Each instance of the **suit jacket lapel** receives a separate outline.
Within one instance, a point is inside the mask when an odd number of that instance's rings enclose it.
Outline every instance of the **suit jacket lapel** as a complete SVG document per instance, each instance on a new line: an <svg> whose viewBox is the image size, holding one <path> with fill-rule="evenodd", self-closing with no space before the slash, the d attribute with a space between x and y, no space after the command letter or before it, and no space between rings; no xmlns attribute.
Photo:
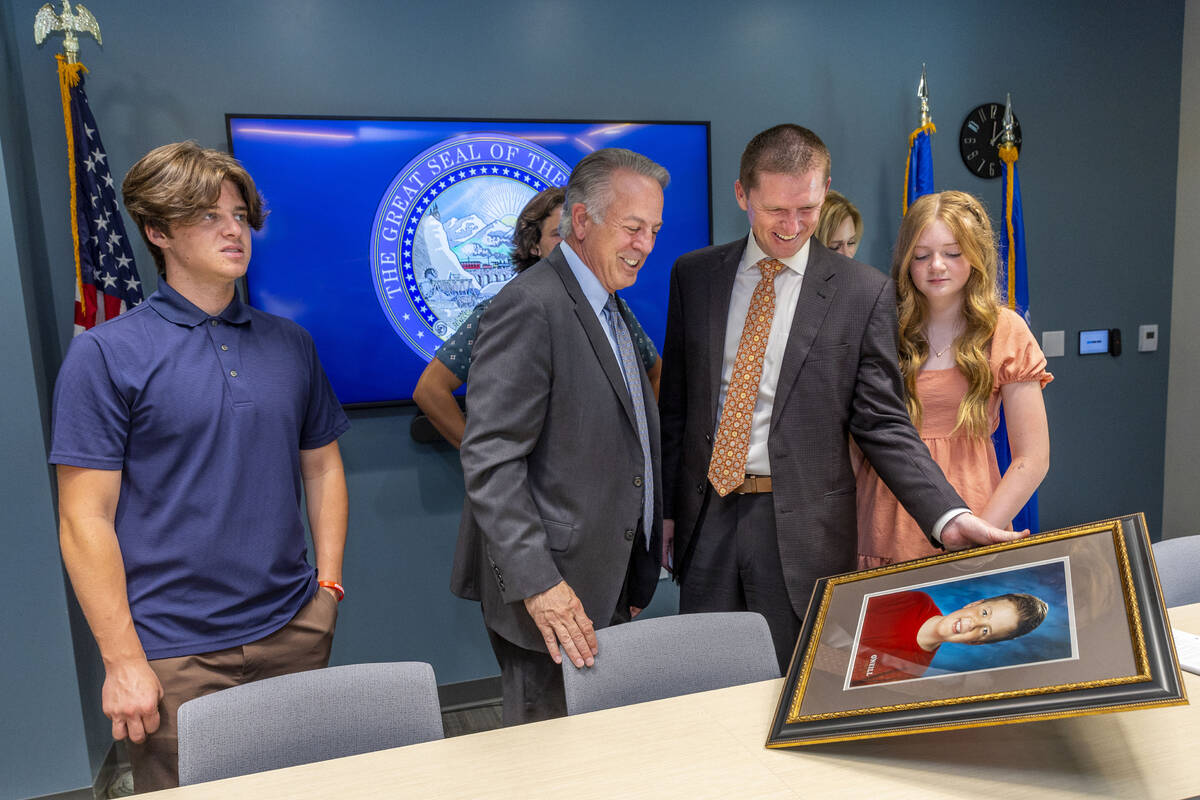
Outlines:
<svg viewBox="0 0 1200 800"><path fill-rule="evenodd" d="M601 366L619 399L632 426L636 429L636 419L629 393L620 367L606 333L602 328L599 320L585 296L569 265L559 249L555 248L546 259L555 269L563 283L568 296L573 300L575 313L599 361Z"/></svg>
<svg viewBox="0 0 1200 800"><path fill-rule="evenodd" d="M747 238L737 242L733 242L717 253L707 285L709 293L707 318L710 322L707 365L710 373L701 383L710 393L707 399L711 427L715 428L718 411L718 403L724 357L725 339L730 302L738 267L746 247Z"/></svg>
<svg viewBox="0 0 1200 800"><path fill-rule="evenodd" d="M820 329L837 290L835 263L825 248L814 242L810 247L810 253L780 370L772 412L771 426L773 430L798 376L799 372Z"/></svg>

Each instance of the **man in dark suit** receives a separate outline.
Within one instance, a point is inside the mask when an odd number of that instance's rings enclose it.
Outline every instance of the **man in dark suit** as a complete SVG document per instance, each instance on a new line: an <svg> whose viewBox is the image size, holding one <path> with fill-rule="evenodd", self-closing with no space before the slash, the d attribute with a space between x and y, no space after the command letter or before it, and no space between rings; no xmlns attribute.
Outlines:
<svg viewBox="0 0 1200 800"><path fill-rule="evenodd" d="M491 643L501 666L505 725L565 715L559 646L578 669L593 665L598 652L594 630L630 619L649 603L657 581L661 536L658 416L650 383L634 352L626 320L616 308L615 292L632 285L651 250L662 221L663 190L669 179L666 169L629 150L604 149L582 159L569 179L560 229L562 244L510 282L483 315L476 338L467 399L469 413L461 451L467 494L453 569L452 591L460 597L480 600Z"/></svg>
<svg viewBox="0 0 1200 800"><path fill-rule="evenodd" d="M814 133L797 125L781 125L754 136L743 154L735 194L752 227L749 237L679 257L672 273L660 404L663 432L664 533L681 588L680 612L753 610L768 618L781 668L786 669L816 578L854 569L856 537L855 480L849 457L849 434L925 532L950 549L1019 536L993 528L971 515L932 459L907 416L896 352L897 323L894 284L878 270L833 253L812 238L829 182L829 151Z"/></svg>

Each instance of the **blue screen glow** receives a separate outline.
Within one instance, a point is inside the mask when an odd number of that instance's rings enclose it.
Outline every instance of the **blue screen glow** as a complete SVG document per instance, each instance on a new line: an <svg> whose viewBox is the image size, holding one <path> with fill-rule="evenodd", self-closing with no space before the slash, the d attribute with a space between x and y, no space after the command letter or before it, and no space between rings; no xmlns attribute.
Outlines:
<svg viewBox="0 0 1200 800"><path fill-rule="evenodd" d="M711 244L709 123L287 118L228 115L230 149L253 176L270 212L263 230L255 234L247 285L251 305L298 322L312 334L333 387L344 404L410 402L414 385L432 353L479 300L495 293L513 273L508 257L514 217L537 190L565 183L570 170L585 154L602 147L624 147L646 155L671 171L671 182L665 193L663 229L636 285L621 293L660 350L664 332L670 266L680 254Z"/></svg>

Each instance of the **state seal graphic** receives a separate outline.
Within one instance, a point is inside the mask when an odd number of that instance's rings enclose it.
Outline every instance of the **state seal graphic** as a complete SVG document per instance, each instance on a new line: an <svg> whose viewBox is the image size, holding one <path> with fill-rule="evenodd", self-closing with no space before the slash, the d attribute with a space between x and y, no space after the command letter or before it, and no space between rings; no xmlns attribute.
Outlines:
<svg viewBox="0 0 1200 800"><path fill-rule="evenodd" d="M412 159L396 174L379 203L371 231L371 278L382 310L397 334L422 358L429 361L443 341L451 336L481 300L494 295L516 272L511 260L512 237L519 212L539 190L566 184L571 169L556 156L531 141L499 133L472 133L446 139Z"/></svg>

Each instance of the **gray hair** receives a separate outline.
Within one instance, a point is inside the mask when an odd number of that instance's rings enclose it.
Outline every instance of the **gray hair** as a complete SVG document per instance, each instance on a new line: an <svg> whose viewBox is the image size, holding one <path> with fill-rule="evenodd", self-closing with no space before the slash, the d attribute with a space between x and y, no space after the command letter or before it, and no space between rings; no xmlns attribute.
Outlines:
<svg viewBox="0 0 1200 800"><path fill-rule="evenodd" d="M558 230L560 236L567 239L573 232L571 209L574 204L583 204L590 218L597 223L602 223L613 198L611 179L615 171L623 169L654 180L665 190L670 180L669 172L659 164L640 154L627 149L615 148L606 148L592 152L581 160L572 171L566 190L563 213Z"/></svg>

